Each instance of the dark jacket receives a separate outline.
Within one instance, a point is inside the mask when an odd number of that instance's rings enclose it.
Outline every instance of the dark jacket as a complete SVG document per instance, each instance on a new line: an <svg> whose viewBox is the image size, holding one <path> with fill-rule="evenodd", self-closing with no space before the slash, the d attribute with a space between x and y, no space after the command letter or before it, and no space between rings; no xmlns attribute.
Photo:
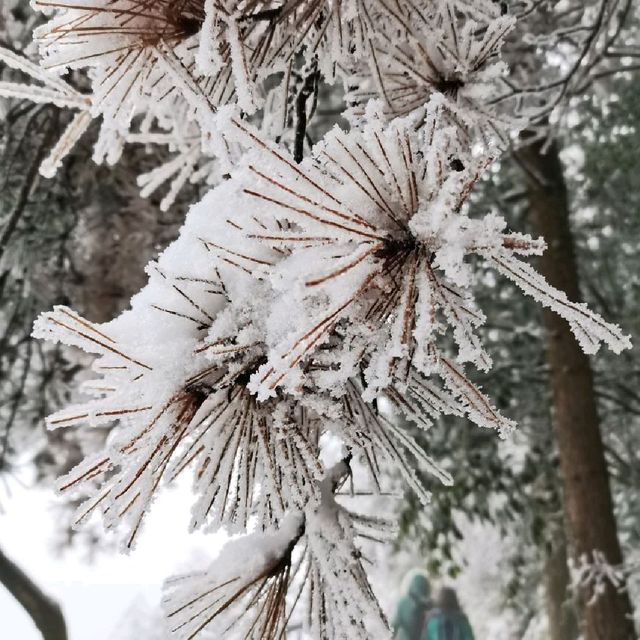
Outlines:
<svg viewBox="0 0 640 640"><path fill-rule="evenodd" d="M395 617L393 621L394 639L399 640L420 640L427 613L431 609L430 588L428 580L423 574L416 574L411 581L406 595L401 598L398 604Z"/></svg>

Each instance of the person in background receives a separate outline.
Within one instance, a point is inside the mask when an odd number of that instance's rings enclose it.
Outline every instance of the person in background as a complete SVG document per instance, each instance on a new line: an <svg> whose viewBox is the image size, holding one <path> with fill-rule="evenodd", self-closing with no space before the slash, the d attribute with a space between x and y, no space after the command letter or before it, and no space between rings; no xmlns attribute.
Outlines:
<svg viewBox="0 0 640 640"><path fill-rule="evenodd" d="M460 607L455 589L444 587L439 592L436 601L436 607L428 617L420 640L475 640L469 621Z"/></svg>
<svg viewBox="0 0 640 640"><path fill-rule="evenodd" d="M430 584L426 575L420 572L413 575L409 582L406 594L399 600L393 622L394 640L421 640L421 636L427 614L432 608Z"/></svg>

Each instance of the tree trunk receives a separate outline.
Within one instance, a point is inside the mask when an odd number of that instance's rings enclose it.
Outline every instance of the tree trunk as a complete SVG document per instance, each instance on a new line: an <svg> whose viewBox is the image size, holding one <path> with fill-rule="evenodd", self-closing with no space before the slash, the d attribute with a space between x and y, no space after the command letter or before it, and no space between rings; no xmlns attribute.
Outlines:
<svg viewBox="0 0 640 640"><path fill-rule="evenodd" d="M574 605L569 588L570 582L570 576L568 568L566 542L562 530L556 537L557 542L548 552L545 562L544 571L546 608L548 620L549 640L576 640L578 636L578 627Z"/></svg>
<svg viewBox="0 0 640 640"><path fill-rule="evenodd" d="M551 371L554 429L557 440L563 486L565 515L568 529L568 538L576 558L585 555L591 559L593 551L602 552L610 565L620 565L622 560L595 398L592 369L588 357L583 353L565 321L555 314L545 309L544 320L547 331L547 356ZM573 302L580 300L576 257L570 227L567 191L556 144L551 144L545 155L540 141L526 147L518 155L526 171L530 215L538 233L546 239L548 248L540 261L540 270L552 285L563 290ZM604 593L583 609L581 624L585 640L635 640L631 603L627 594L608 584ZM586 586L579 595L582 602L588 602L593 594Z"/></svg>
<svg viewBox="0 0 640 640"><path fill-rule="evenodd" d="M67 640L67 634L65 622L62 612L58 604L44 593L31 579L0 550L0 582L18 602L30 616L45 640ZM0 618L0 636L9 638L14 636L10 634L5 636L3 633L11 631L2 628L2 622Z"/></svg>

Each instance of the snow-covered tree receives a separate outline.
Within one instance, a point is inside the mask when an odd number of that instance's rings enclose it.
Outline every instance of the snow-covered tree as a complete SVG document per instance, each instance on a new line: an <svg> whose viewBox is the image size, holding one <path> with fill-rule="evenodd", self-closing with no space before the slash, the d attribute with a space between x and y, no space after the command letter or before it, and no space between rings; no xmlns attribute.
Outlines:
<svg viewBox="0 0 640 640"><path fill-rule="evenodd" d="M446 485L454 480L379 403L429 429L434 417L460 415L505 437L515 426L470 379L466 366L487 370L493 365L478 333L487 318L476 302L479 268L490 268L568 322L585 353L596 353L603 342L616 353L631 346L623 332L546 282L527 261L545 250L544 240L510 230L499 213L469 216L468 199L476 184L523 125L546 123L544 109L561 98L547 87L518 87L523 69L510 72L500 53L532 13L549 11L549 3L516 2L512 11L490 0L287 0L181 0L150 3L146 0L34 0L49 19L34 32L41 56L38 64L9 49L0 50L2 63L32 78L32 83L0 82L0 95L68 108L75 114L40 166L41 174L53 175L96 118L101 121L93 159L113 165L134 145L167 149L172 156L138 178L145 196L168 183L162 207L168 209L188 182L213 187L190 211L177 239L147 269L149 283L131 300L131 308L110 322L98 325L63 305L39 317L34 335L94 354L97 379L84 385L94 399L68 407L47 418L51 428L118 423L103 449L93 453L59 481L59 490L86 497L76 513L77 525L100 512L107 527L126 525L124 547L131 548L160 485L191 469L195 496L190 527L224 527L243 536L225 548L209 570L167 582L167 621L178 636L281 638L290 624L301 623L313 638L383 638L390 631L369 583L364 561L367 541L385 542L394 528L387 519L355 511L340 503L342 487L381 494L394 471L425 502L430 498L417 472L426 469ZM332 129L308 152L310 124L325 84L343 85L350 127Z"/></svg>

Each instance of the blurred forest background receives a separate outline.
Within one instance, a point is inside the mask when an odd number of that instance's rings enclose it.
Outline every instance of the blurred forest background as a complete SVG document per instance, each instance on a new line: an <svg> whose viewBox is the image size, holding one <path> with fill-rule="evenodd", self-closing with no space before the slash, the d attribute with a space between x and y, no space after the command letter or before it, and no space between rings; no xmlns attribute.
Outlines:
<svg viewBox="0 0 640 640"><path fill-rule="evenodd" d="M536 143L506 155L476 190L473 206L484 211L494 209L506 217L513 229L545 235L550 246L543 269L549 279L571 295L578 292L591 307L632 335L634 348L618 357L606 351L591 360L566 344L566 331L534 304L488 272L483 275L487 299L480 301L489 318L485 331L496 365L490 374L476 379L521 426L509 441L450 418L421 437L427 450L457 478L452 489L433 485L433 503L425 510L410 493L396 505L401 528L394 555L379 558L375 576L385 591L381 599L391 611L406 570L423 567L437 583L455 584L480 639L577 640L578 615L572 587L582 574L571 558L566 522L568 506L560 469L558 416L562 417L562 402L574 403L568 414L601 435L584 444L604 457L625 565L615 568L627 578L631 600L640 603L640 208L640 85L632 73L610 74L570 98L551 144ZM38 174L39 163L71 119L56 107L0 98L0 506L5 524L22 508L15 491L46 489L54 507L38 517L55 520L57 536L40 541L52 554L79 553L88 557L113 553L99 528L72 535L66 524L70 506L53 497L53 479L79 462L82 450L107 436L105 430L45 432L44 417L67 402L88 364L79 353L31 339L34 317L56 304L67 304L92 321L105 322L119 313L145 281L144 266L175 237L189 204L201 198L204 187L187 184L168 211L160 211L161 192L142 199L135 176L158 164L158 147L130 146L115 167L92 162L92 135L85 136L52 180ZM32 28L40 18L21 0L4 0L0 7L0 46L29 54ZM20 566L32 552L28 547L9 558L3 554L3 531L0 527L0 584L23 579L39 598L38 572L22 575ZM137 621L121 628L113 638L160 638L154 612L132 614ZM311 143L335 121L330 108L308 130ZM16 79L21 74L0 64L0 81ZM44 625L56 617L56 607L43 608ZM597 495L593 517L597 528ZM537 175L547 178L541 189Z"/></svg>

